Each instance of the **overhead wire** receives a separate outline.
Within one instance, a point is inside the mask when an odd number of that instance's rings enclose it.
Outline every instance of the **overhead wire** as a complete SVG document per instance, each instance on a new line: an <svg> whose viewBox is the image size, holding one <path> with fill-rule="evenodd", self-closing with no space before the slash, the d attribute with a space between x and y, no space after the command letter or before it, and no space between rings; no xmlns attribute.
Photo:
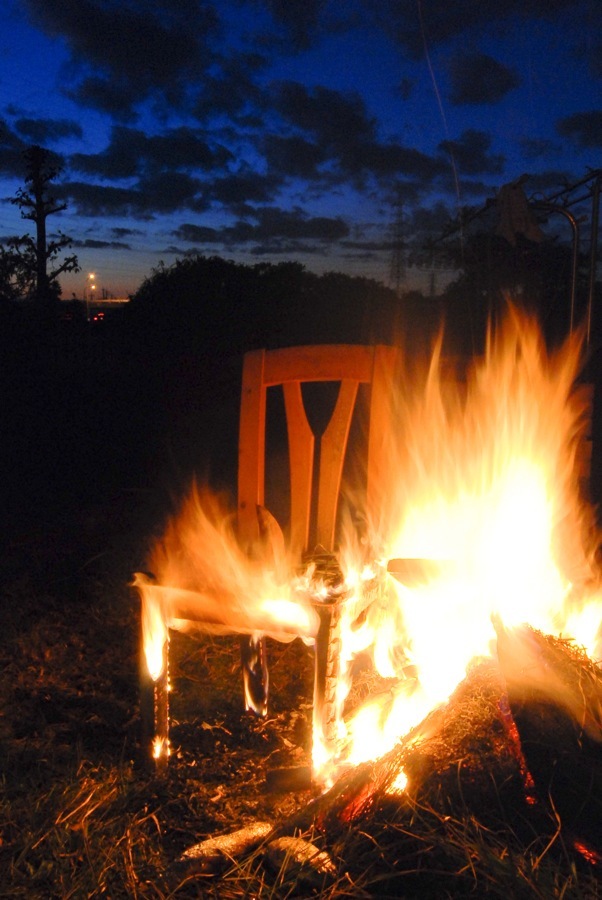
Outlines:
<svg viewBox="0 0 602 900"><path fill-rule="evenodd" d="M422 0L417 0L418 13L425 57L442 121L446 140L446 148L449 155L455 187L459 228L460 254L461 266L465 267L465 239L462 215L461 192L457 166L447 120L436 76L430 54L422 7ZM472 311L469 305L468 313L471 341L474 349L476 345L475 326Z"/></svg>

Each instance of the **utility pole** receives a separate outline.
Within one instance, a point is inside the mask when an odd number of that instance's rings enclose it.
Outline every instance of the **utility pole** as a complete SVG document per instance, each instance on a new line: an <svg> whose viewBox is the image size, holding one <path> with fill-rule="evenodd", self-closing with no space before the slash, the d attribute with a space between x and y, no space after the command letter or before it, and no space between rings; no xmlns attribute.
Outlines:
<svg viewBox="0 0 602 900"><path fill-rule="evenodd" d="M401 288L405 278L405 252L404 229L404 216L401 186L398 185L393 205L394 213L392 252L390 277L397 295L399 297L401 293Z"/></svg>
<svg viewBox="0 0 602 900"><path fill-rule="evenodd" d="M87 280L84 289L84 294L86 301L86 320L90 322L90 301L94 299L94 293L96 289L95 276L95 272L90 272L87 277Z"/></svg>

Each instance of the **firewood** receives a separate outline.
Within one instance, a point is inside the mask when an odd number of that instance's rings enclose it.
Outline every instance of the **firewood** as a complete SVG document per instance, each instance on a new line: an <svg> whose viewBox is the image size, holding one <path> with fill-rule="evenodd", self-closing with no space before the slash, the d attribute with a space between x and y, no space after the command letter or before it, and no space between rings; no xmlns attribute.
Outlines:
<svg viewBox="0 0 602 900"><path fill-rule="evenodd" d="M602 671L573 642L544 635L527 626L507 631L497 622L499 662L506 680L509 702L527 765L542 799L551 804L564 832L572 842L583 845L596 855L602 858Z"/></svg>
<svg viewBox="0 0 602 900"><path fill-rule="evenodd" d="M498 624L499 660L477 660L446 703L433 711L381 759L358 766L341 776L331 789L286 819L256 834L211 839L188 851L183 858L200 874L213 872L263 844L262 857L265 865L288 879L296 879L302 891L313 892L331 884L340 868L354 884L366 875L366 866L377 880L385 877L390 896L419 896L422 860L427 858L431 878L434 858L443 884L446 878L448 835L463 820L495 835L502 822L510 823L507 838L515 848L528 847L533 853L574 850L576 860L602 860L602 746L598 738L602 690L602 672L571 644L524 628L508 633ZM399 787L402 773L408 781Z"/></svg>
<svg viewBox="0 0 602 900"><path fill-rule="evenodd" d="M269 867L286 878L295 881L299 888L306 888L313 891L324 889L332 883L336 876L336 868L329 854L325 851L321 850L312 843L299 837L279 837L269 842L265 851L264 858Z"/></svg>
<svg viewBox="0 0 602 900"><path fill-rule="evenodd" d="M533 847L535 835L542 852L551 852L561 831L560 852L573 846L576 859L602 862L602 742L598 739L602 701L602 671L568 641L542 635L527 628L509 632L498 630L499 660L477 660L446 703L434 710L387 754L376 761L363 764L341 776L330 790L276 828L277 836L305 833L319 834L326 849L335 848L352 879L361 873L361 860L372 858L375 845L380 849L379 866L403 881L405 862L421 851L413 837L416 818L426 818L444 846L446 823L464 815L485 828L498 829L501 821L511 822L511 837L518 845ZM401 772L408 778L405 788L395 788ZM346 842L352 848L349 856L345 852Z"/></svg>
<svg viewBox="0 0 602 900"><path fill-rule="evenodd" d="M176 867L179 873L188 875L199 874L209 875L222 873L232 862L237 862L257 849L273 830L272 824L265 822L255 822L234 832L206 839L188 848L177 861Z"/></svg>
<svg viewBox="0 0 602 900"><path fill-rule="evenodd" d="M386 817L409 815L416 803L435 808L443 815L469 804L475 815L485 822L504 804L510 809L534 815L528 807L520 758L509 731L510 727L505 710L507 703L503 678L494 660L477 663L446 703L434 710L390 751L378 760L361 764L340 777L330 790L293 816L280 833L289 833L295 829L306 832L315 825L332 840L351 827L369 831ZM407 787L401 792L395 786L402 771L407 776Z"/></svg>

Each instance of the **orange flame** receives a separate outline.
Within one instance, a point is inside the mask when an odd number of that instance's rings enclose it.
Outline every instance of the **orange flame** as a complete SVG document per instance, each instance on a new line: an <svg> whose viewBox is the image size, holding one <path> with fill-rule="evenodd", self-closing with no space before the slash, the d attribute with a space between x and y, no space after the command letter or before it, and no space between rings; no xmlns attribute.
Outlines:
<svg viewBox="0 0 602 900"><path fill-rule="evenodd" d="M328 785L342 767L380 756L452 693L473 659L496 652L492 615L509 627L524 622L549 633L575 637L594 659L601 655L602 590L594 559L600 538L591 508L582 498L577 461L587 422L587 397L576 385L581 359L580 336L571 336L559 349L548 351L535 321L512 308L501 328L490 332L484 358L474 361L464 380L447 379L438 342L422 384L408 377L396 386L396 422L377 520L369 523L369 544L379 555L369 573L364 570L365 542L349 527L338 555L347 594L357 597L371 577L380 583L380 600L371 604L358 622L355 602L343 603L340 625L340 661L336 698L337 730L333 745L314 732L313 775ZM311 643L319 623L289 560L258 551L254 559L238 547L229 515L213 494L195 489L152 556L156 582L136 576L144 600L149 671L156 671L157 648L163 645L166 629L193 621L206 630L264 633L285 641L299 635ZM343 715L354 658L370 649L375 669L388 686L351 715Z"/></svg>
<svg viewBox="0 0 602 900"><path fill-rule="evenodd" d="M218 496L195 486L176 517L171 521L162 540L155 546L151 558L154 580L141 573L135 575L134 583L143 597L143 639L151 675L157 668L158 647L163 645L167 627L185 630L195 626L203 631L217 633L263 633L282 641L289 641L298 636L311 639L317 631L317 614L301 595L295 597L294 586L290 580L282 580L282 572L291 572L286 559L278 559L269 567L260 553L254 559L238 546L232 522L232 516Z"/></svg>
<svg viewBox="0 0 602 900"><path fill-rule="evenodd" d="M580 337L570 337L560 349L548 353L535 321L512 309L501 330L490 333L484 360L475 361L464 382L447 382L437 346L422 388L399 385L397 414L399 425L391 451L391 470L399 475L388 479L379 521L373 524L373 546L380 546L385 560L400 559L401 579L389 582L386 609L375 610L374 635L375 660L382 675L399 679L388 697L361 709L345 726L351 738L350 761L357 762L383 754L434 706L446 700L465 673L472 659L495 652L494 614L509 626L526 622L548 633L577 637L594 659L601 655L602 590L594 559L599 540L592 512L580 494L576 458L587 423L585 393L574 386L580 363Z"/></svg>

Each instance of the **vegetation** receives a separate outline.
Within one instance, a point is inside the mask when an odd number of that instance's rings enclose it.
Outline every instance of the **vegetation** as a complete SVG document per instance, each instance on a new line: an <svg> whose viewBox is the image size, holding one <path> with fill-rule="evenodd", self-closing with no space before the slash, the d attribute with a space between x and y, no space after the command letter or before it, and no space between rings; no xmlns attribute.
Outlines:
<svg viewBox="0 0 602 900"><path fill-rule="evenodd" d="M22 218L32 221L35 226L35 238L28 234L10 239L7 247L1 248L0 269L0 295L7 299L31 297L41 306L47 306L60 296L59 276L65 272L79 271L78 259L74 254L58 260L62 251L71 246L71 238L59 232L58 237L47 239L47 218L66 209L68 204L58 202L52 194L53 185L61 171L60 164L51 152L35 144L24 153L26 187L19 189L11 202L19 207Z"/></svg>
<svg viewBox="0 0 602 900"><path fill-rule="evenodd" d="M254 347L271 347L307 343L354 342L391 339L398 303L394 292L373 280L334 273L317 276L297 263L243 265L219 258L194 255L179 260L170 267L160 267L147 278L133 297L126 314L136 321L136 327L156 335L169 329L169 340L176 339L189 350L204 344L223 356Z"/></svg>

